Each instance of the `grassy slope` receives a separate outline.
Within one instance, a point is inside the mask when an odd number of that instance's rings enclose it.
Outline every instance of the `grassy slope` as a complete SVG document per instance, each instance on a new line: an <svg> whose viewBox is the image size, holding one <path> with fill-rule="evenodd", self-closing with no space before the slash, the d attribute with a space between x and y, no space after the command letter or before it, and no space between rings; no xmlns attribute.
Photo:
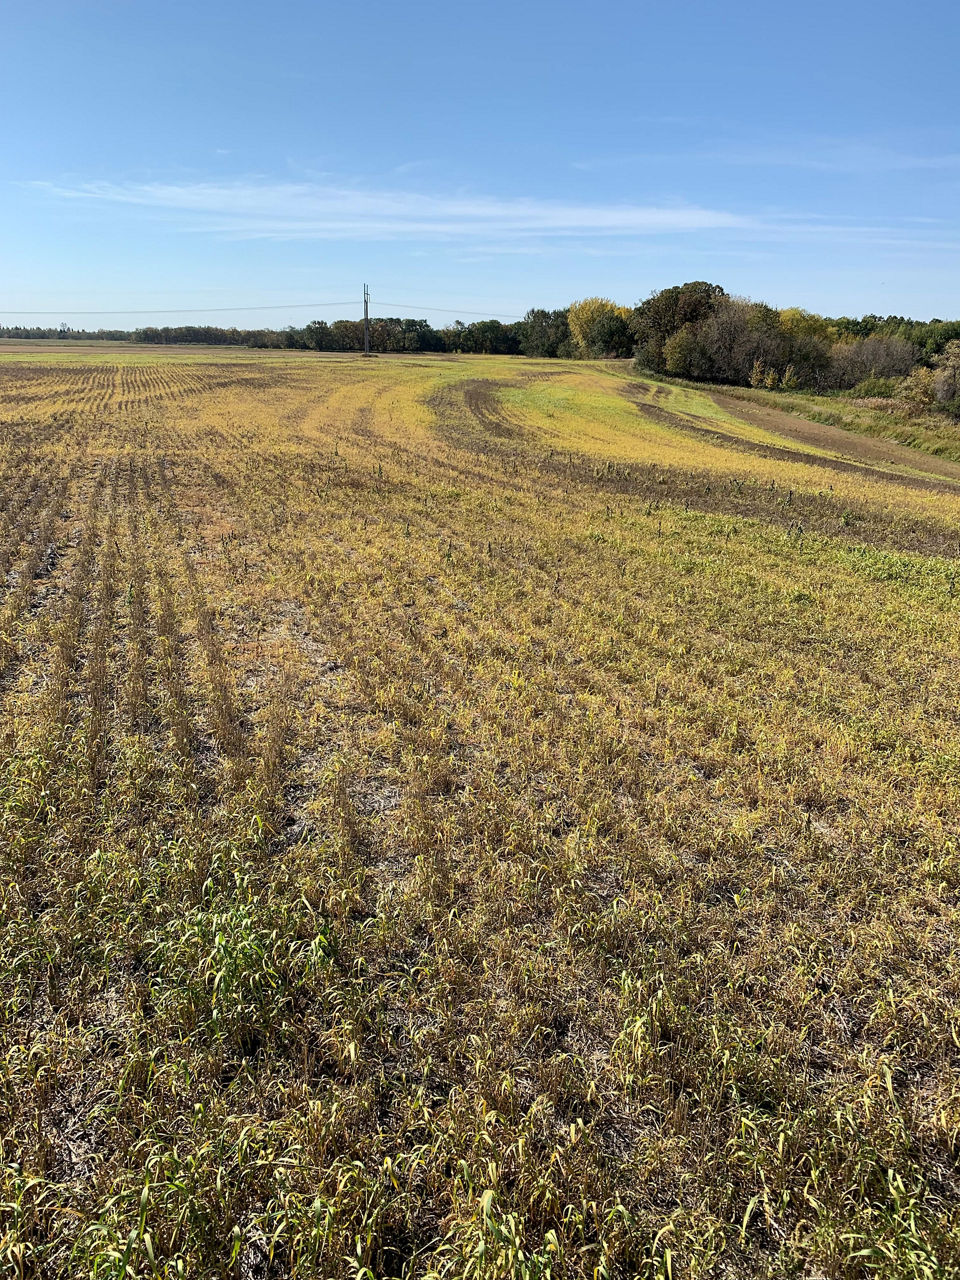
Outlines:
<svg viewBox="0 0 960 1280"><path fill-rule="evenodd" d="M689 432L710 410L692 391L665 416L632 404L620 376L600 368L497 361L142 360L0 364L6 593L0 623L5 762L0 777L2 1256L21 1274L396 1276L936 1275L960 1261L957 958L958 648L953 556L960 533L960 492L764 453ZM769 445L750 424L716 413L715 425L752 446Z"/></svg>
<svg viewBox="0 0 960 1280"><path fill-rule="evenodd" d="M810 421L827 423L857 433L883 439L888 439L942 458L960 461L960 425L942 414L928 413L915 415L906 413L893 401L875 401L852 399L838 395L827 397L806 393L784 393L742 388L728 388L724 393L749 401L795 414Z"/></svg>

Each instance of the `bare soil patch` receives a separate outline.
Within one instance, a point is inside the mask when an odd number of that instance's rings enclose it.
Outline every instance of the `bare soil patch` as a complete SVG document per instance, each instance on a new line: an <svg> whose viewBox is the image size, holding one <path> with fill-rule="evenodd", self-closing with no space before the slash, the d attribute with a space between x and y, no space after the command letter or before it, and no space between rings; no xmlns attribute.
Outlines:
<svg viewBox="0 0 960 1280"><path fill-rule="evenodd" d="M519 441L526 433L523 427L509 418L499 400L498 389L506 384L494 380L471 379L440 389L426 402L436 415L440 431L454 443L483 453L496 452L508 441Z"/></svg>

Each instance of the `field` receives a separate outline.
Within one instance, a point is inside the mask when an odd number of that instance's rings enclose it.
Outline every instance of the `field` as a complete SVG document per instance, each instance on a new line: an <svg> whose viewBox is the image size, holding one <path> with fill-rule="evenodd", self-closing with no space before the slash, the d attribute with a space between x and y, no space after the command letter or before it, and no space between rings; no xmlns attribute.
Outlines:
<svg viewBox="0 0 960 1280"><path fill-rule="evenodd" d="M960 706L960 463L692 389L637 380L625 366L483 358L332 359L239 351L67 350L0 351L0 903L0 1273L19 1276L459 1278L932 1277L960 1274Z"/></svg>

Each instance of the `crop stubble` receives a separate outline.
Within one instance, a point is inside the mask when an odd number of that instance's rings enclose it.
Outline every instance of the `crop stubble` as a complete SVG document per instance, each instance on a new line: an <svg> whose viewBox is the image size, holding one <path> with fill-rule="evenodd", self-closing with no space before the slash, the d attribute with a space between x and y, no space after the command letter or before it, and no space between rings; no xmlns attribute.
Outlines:
<svg viewBox="0 0 960 1280"><path fill-rule="evenodd" d="M706 398L625 382L618 369L493 360L329 362L136 356L109 361L12 360L0 366L2 801L0 843L4 1265L20 1275L433 1276L940 1275L958 1266L957 772L960 765L954 572L960 505L949 474L935 488L902 458L823 457L712 411Z"/></svg>

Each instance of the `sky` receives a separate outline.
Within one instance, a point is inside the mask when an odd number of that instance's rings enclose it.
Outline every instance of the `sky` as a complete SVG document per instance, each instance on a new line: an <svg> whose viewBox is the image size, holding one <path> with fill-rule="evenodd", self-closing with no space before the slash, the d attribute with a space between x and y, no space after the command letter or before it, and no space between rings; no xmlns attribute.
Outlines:
<svg viewBox="0 0 960 1280"><path fill-rule="evenodd" d="M960 115L957 78L960 8L951 0L932 0L919 11L885 0L813 0L801 6L746 2L533 0L348 4L293 0L274 6L242 0L55 0L29 5L2 4L2 129L0 133L0 322L131 328L144 324L211 323L278 327L360 314L363 282L371 288L372 314L425 316L437 324L484 315L518 318L531 306L557 307L596 293L629 305L670 284L704 278L738 294L833 315L867 313L960 318Z"/></svg>

